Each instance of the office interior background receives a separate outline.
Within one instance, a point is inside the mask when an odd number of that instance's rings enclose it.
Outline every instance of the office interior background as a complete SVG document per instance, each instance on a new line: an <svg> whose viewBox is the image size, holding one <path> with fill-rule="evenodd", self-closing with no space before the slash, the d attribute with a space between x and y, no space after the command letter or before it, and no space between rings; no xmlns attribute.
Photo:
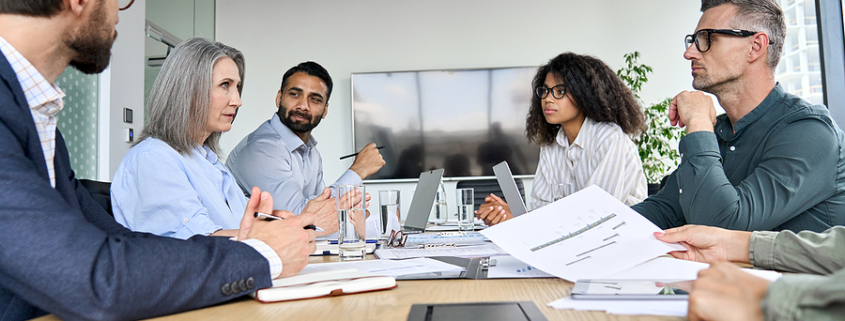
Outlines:
<svg viewBox="0 0 845 321"><path fill-rule="evenodd" d="M241 107L231 131L221 136L222 158L244 137L277 112L274 102L284 71L300 62L311 60L323 64L335 81L327 116L313 132L323 159L325 181L329 185L352 164L352 159L338 161L339 157L353 152L350 73L371 72L539 66L565 50L599 57L615 70L623 66L623 54L640 51L640 62L654 68L640 96L646 106L691 88L690 63L683 58L684 36L693 32L700 16L700 1L655 0L639 1L615 0L581 1L577 0L405 1L377 0L358 1L184 0L137 0L129 10L122 11L110 67L100 75L88 76L70 68L56 81L67 92L66 107L59 115L59 127L67 141L72 164L79 178L109 181L132 144L126 141L130 128L139 137L145 120L145 99L170 46L195 35L216 40L243 51L246 59L246 73ZM843 49L842 0L778 0L786 14L788 31L783 55L775 77L785 89L814 103L826 103L837 122L845 125L845 56ZM365 181L376 205L378 189L400 189L403 217L407 212L415 187L414 181ZM455 179L445 179L451 209L455 211L454 197ZM524 177L526 202L530 203L531 177ZM132 123L126 121L125 108L132 111Z"/></svg>

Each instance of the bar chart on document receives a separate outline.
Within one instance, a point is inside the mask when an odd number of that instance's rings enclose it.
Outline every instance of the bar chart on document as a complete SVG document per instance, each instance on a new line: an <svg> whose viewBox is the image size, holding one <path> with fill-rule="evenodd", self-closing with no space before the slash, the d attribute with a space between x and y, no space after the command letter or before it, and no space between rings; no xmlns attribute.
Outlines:
<svg viewBox="0 0 845 321"><path fill-rule="evenodd" d="M667 244L653 238L653 232L660 231L658 227L598 187L591 186L558 201L524 215L486 229L481 232L514 257L553 275L572 281L579 279L600 278L623 270L673 250L683 250L681 246Z"/></svg>
<svg viewBox="0 0 845 321"><path fill-rule="evenodd" d="M547 242L540 244L532 244L528 242L523 243L533 252L537 252L561 244L567 240L580 237L589 238L593 240L601 240L592 248L580 249L584 251L576 254L572 261L565 264L567 266L573 265L586 260L590 259L595 255L601 255L600 251L616 244L621 238L620 233L625 225L625 221L613 221L613 219L619 217L614 213L605 211L598 213L594 210L590 209L585 213L573 213L575 217L571 224L568 220L563 226L559 226L556 232L557 237ZM592 232L592 235L586 236L587 232Z"/></svg>

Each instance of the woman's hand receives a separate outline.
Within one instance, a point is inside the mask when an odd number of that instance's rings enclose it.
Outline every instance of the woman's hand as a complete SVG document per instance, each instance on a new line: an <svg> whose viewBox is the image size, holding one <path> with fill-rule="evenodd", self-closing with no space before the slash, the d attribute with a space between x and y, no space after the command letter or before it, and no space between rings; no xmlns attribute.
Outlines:
<svg viewBox="0 0 845 321"><path fill-rule="evenodd" d="M499 197L491 193L490 195L485 198L485 203L479 206L479 210L475 211L476 217L484 221L486 225L491 226L507 220L513 217L507 203Z"/></svg>

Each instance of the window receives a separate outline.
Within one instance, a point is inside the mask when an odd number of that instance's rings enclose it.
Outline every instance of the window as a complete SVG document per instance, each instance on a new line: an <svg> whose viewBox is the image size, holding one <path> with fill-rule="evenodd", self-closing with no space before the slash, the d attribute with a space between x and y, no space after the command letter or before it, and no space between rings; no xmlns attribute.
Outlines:
<svg viewBox="0 0 845 321"><path fill-rule="evenodd" d="M778 0L784 12L787 30L784 48L779 66L776 70L775 78L783 87L786 91L815 104L824 104L824 94L822 88L822 74L819 50L819 38L816 14L816 3L811 0Z"/></svg>

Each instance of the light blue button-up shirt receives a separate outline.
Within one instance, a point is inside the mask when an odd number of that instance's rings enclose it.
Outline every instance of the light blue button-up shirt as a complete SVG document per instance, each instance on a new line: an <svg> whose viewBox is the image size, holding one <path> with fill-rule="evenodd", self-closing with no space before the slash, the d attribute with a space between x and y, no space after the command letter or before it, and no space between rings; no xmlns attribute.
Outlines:
<svg viewBox="0 0 845 321"><path fill-rule="evenodd" d="M129 150L119 166L111 186L111 199L114 215L117 222L133 230L164 236L185 239L197 234L208 235L220 229L237 229L246 207L247 200L224 165L218 161L217 155L205 146L196 148L188 155L180 154L163 141L153 138L148 138Z"/></svg>
<svg viewBox="0 0 845 321"><path fill-rule="evenodd" d="M306 143L290 129L281 122L278 115L274 114L271 119L265 122L245 138L232 150L227 159L226 164L244 193L248 195L254 186L271 193L275 209L291 211L295 214L301 213L307 202L322 193L325 187L320 153L316 149L317 142L312 135ZM353 170L347 170L332 186L332 196L336 196L336 185L362 184L362 179Z"/></svg>

